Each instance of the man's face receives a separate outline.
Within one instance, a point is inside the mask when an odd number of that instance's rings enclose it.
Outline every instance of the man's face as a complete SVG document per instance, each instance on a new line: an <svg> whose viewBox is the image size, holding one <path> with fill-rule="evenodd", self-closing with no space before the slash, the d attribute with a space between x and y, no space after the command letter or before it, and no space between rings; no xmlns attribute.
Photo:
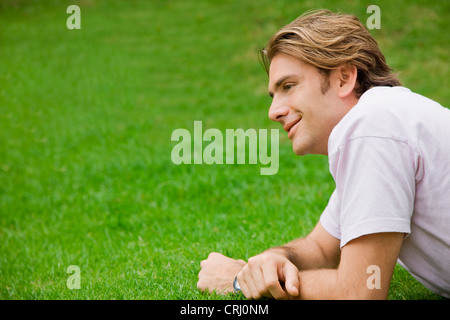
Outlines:
<svg viewBox="0 0 450 320"><path fill-rule="evenodd" d="M334 70L330 75L330 86L326 92L322 93L321 86L324 80L323 75L319 73L318 69L291 56L280 53L272 59L269 72L269 93L273 98L269 111L269 119L280 122L288 134L288 138L292 140L293 150L297 155L316 154L328 155L328 138L333 128L349 110L343 106L342 102L337 95L337 91Z"/></svg>

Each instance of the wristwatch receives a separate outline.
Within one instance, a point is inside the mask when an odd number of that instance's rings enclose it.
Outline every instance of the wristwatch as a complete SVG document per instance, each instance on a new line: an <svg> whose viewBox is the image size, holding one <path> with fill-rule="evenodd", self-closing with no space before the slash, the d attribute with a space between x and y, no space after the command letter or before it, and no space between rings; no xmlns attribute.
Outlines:
<svg viewBox="0 0 450 320"><path fill-rule="evenodd" d="M233 282L234 293L241 293L242 291L239 285L237 278L237 276L236 276Z"/></svg>

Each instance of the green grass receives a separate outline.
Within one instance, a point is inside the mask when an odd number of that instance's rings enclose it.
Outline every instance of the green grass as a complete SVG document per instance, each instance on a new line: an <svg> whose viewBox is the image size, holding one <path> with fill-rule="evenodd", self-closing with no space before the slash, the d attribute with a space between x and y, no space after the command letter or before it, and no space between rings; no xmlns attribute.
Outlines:
<svg viewBox="0 0 450 320"><path fill-rule="evenodd" d="M200 261L214 250L232 257L245 259L266 249L307 234L318 220L334 187L326 156L295 157L286 135L280 134L280 170L275 176L259 176L260 165L174 165L171 161L171 132L177 128L193 129L193 120L202 120L204 129L280 128L267 118L267 77L258 62L256 52L277 29L311 7L322 7L356 14L365 22L368 2L302 1L105 1L55 1L5 0L0 6L0 299L233 299L237 297L202 294L196 288ZM448 54L449 48L448 1L402 1L381 2L382 29L373 31L392 68L402 72L401 79L406 86L447 106L450 102ZM396 268L389 295L389 299L438 299L401 268ZM81 6L82 30L68 30L66 9L71 3ZM78 265L81 270L81 290L69 290L66 286L68 265Z"/></svg>

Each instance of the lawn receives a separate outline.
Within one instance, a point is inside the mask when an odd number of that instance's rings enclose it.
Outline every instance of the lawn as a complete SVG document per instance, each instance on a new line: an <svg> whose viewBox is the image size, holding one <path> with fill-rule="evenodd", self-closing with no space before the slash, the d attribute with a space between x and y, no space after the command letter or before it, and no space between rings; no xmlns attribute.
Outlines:
<svg viewBox="0 0 450 320"><path fill-rule="evenodd" d="M85 0L60 1L3 0L0 6L0 299L237 299L241 297L202 294L196 288L200 262L213 250L232 257L246 259L266 249L306 235L316 223L334 188L334 182L328 170L328 159L323 156L296 157L286 136L280 130L279 169L276 175L260 175L260 164L173 164L170 154L175 144L170 135L177 127L193 131L194 120L202 121L203 129L282 129L266 117L271 98L267 94L267 77L257 58L257 52L275 31L308 9L321 7L356 14L364 22L370 16L365 12L371 1L304 1L238 0L216 1L151 1ZM371 31L379 43L390 65L398 72L404 85L447 106L450 102L448 53L450 48L448 16L450 7L449 1L401 1L378 1L381 9L381 29ZM397 266L389 294L389 299L439 299ZM81 8L81 29L68 30L66 7L75 3ZM77 265L81 272L80 289L69 290L67 267Z"/></svg>

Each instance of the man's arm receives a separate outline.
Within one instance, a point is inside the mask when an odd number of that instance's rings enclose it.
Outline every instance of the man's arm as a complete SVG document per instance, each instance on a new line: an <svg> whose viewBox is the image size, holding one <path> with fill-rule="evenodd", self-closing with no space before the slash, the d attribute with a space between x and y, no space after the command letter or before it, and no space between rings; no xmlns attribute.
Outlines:
<svg viewBox="0 0 450 320"><path fill-rule="evenodd" d="M276 299L285 299L295 297L299 295L299 270L306 270L326 268L335 268L339 265L340 251L340 241L329 234L322 226L320 221L306 238L297 239L283 246L272 248L256 256L249 259L248 264L244 266L238 276L238 281L244 295L248 298L258 299L262 297L272 297Z"/></svg>
<svg viewBox="0 0 450 320"><path fill-rule="evenodd" d="M289 260L300 270L306 270L324 268L336 268L339 264L341 251L340 250L340 241L329 234L323 227L319 221L316 226L306 238L297 239L285 245L276 248L282 249Z"/></svg>
<svg viewBox="0 0 450 320"><path fill-rule="evenodd" d="M249 263L239 273L238 279L244 294L248 298L258 299L262 297L272 297L279 299L386 299L392 275L403 240L403 233L378 233L362 236L351 241L342 248L339 262L337 251L339 247L339 241L327 233L319 223L313 231L304 241L296 240L282 247L288 247L290 259L299 267L299 272L295 275L289 262L280 263L276 255L278 248L271 249L253 258L249 259ZM379 288L368 285L368 280L372 280L372 276ZM332 267L340 263L336 269ZM378 273L372 275L372 271Z"/></svg>
<svg viewBox="0 0 450 320"><path fill-rule="evenodd" d="M338 269L324 269L299 272L300 295L292 298L309 299L386 299L389 289L390 282L403 240L403 233L377 233L375 234L365 235L351 241L342 248L341 261Z"/></svg>
<svg viewBox="0 0 450 320"><path fill-rule="evenodd" d="M326 232L319 222L312 232L305 238L295 240L283 246L270 249L257 256L250 258L248 264L242 260L235 260L218 253L211 253L206 260L202 261L197 286L200 290L211 292L215 290L220 293L232 292L232 282L239 273L238 279L241 286L247 291L246 284L244 275L253 269L263 267L265 271L265 277L256 283L259 289L255 291L253 296L247 293L249 297L259 298L263 296L285 299L290 295L298 294L298 270L303 270L332 267L337 267L340 253L339 240L333 237ZM283 283L285 288L281 287Z"/></svg>

